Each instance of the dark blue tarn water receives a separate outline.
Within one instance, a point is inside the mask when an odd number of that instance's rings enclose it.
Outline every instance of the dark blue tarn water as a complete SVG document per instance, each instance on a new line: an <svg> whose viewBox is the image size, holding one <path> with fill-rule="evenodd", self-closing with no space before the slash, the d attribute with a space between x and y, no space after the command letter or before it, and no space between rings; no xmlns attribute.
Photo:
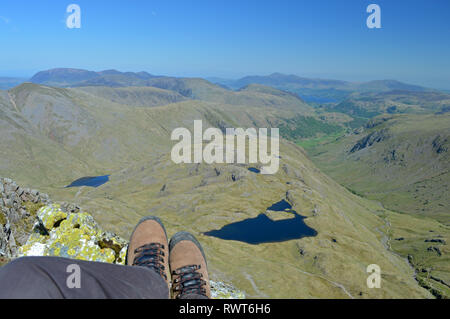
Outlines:
<svg viewBox="0 0 450 319"><path fill-rule="evenodd" d="M85 177L76 180L66 187L66 188L73 187L79 187L83 186L94 187L98 187L104 184L109 181L109 176L111 175L105 175L105 176Z"/></svg>
<svg viewBox="0 0 450 319"><path fill-rule="evenodd" d="M248 168L248 170L254 173L260 174L258 173L262 172L258 169L253 167L249 167L251 168Z"/></svg>
<svg viewBox="0 0 450 319"><path fill-rule="evenodd" d="M291 210L292 208L292 206L284 199L274 204L268 208L267 209L267 210L278 211L282 211Z"/></svg>
<svg viewBox="0 0 450 319"><path fill-rule="evenodd" d="M204 233L205 235L219 238L225 240L234 240L252 244L256 244L278 242L286 241L306 237L316 236L317 232L305 224L303 220L305 217L301 216L291 209L291 205L287 201L283 200L267 208L271 210L281 211L290 210L285 214L293 214L295 218L274 221L268 218L266 214L261 214L254 218L245 220L227 225L219 230L215 230Z"/></svg>

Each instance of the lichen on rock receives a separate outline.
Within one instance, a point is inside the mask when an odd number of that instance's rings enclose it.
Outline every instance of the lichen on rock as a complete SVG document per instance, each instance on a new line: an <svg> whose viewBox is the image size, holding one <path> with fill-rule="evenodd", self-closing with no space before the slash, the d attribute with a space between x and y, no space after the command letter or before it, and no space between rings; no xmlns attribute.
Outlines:
<svg viewBox="0 0 450 319"><path fill-rule="evenodd" d="M224 282L212 281L211 279L210 283L211 289L211 295L212 299L245 299L245 294L234 287L228 284L222 283Z"/></svg>
<svg viewBox="0 0 450 319"><path fill-rule="evenodd" d="M37 220L33 232L30 236L26 244L19 249L19 256L56 256L83 260L114 263L120 259L120 253L122 248L126 246L126 241L111 233L103 231L95 221L91 215L85 212L73 213L68 213L61 210L61 206L57 204L53 204L41 208L37 214ZM102 246L101 243L112 243L111 247Z"/></svg>
<svg viewBox="0 0 450 319"><path fill-rule="evenodd" d="M57 204L53 204L55 205L50 205L42 208L38 211L37 216L42 225L46 228L47 231L51 230L57 223L67 218L67 214L58 208L61 206Z"/></svg>

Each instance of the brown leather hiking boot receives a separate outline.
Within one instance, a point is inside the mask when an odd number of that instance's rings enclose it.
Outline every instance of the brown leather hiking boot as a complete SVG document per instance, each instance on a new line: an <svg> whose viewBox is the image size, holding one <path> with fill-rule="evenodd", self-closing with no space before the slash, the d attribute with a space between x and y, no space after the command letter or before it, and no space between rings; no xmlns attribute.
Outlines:
<svg viewBox="0 0 450 319"><path fill-rule="evenodd" d="M169 261L172 277L172 287L171 289L173 298L196 298L203 296L207 298L211 297L210 287L207 269L207 262L202 247L195 237L189 233L185 232L179 232L171 238L169 246Z"/></svg>
<svg viewBox="0 0 450 319"><path fill-rule="evenodd" d="M135 228L131 236L127 252L126 265L146 267L155 271L163 277L169 287L169 282L168 277L169 273L168 260L169 252L167 235L164 227L160 219L156 217L150 216L142 219Z"/></svg>

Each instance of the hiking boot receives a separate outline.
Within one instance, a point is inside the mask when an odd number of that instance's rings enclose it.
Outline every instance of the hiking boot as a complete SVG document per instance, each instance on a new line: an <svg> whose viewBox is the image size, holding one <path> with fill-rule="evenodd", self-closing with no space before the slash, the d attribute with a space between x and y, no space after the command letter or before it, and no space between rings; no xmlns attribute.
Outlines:
<svg viewBox="0 0 450 319"><path fill-rule="evenodd" d="M169 249L168 248L168 241L166 231L160 219L156 217L149 216L142 219L135 228L131 236L127 252L126 261L126 265L135 266L141 266L146 267L155 271L162 276L169 287L168 273L169 269L168 264Z"/></svg>
<svg viewBox="0 0 450 319"><path fill-rule="evenodd" d="M172 278L172 287L171 289L173 298L182 299L197 298L199 295L207 298L211 297L209 280L208 276L206 259L202 247L195 237L189 233L185 232L179 232L171 238L169 246L169 261Z"/></svg>

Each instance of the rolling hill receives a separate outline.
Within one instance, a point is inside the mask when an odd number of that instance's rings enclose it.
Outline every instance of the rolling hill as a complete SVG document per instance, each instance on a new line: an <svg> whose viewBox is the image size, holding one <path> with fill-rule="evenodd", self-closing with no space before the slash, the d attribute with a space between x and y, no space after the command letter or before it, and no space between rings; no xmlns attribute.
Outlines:
<svg viewBox="0 0 450 319"><path fill-rule="evenodd" d="M90 86L90 85L118 87L125 86L143 86L142 83L149 79L155 77L146 72L140 72L136 73L132 72L120 72L116 70L108 70L97 72L80 69L66 68L57 68L36 73L29 81L33 83L59 87L80 86Z"/></svg>
<svg viewBox="0 0 450 319"><path fill-rule="evenodd" d="M448 213L448 208L450 204L448 196L450 176L450 159L449 155L450 143L450 113L436 115L432 114L422 115L413 114L409 115L383 115L368 122L364 129L322 145L318 145L311 149L309 153L320 168L347 187L367 197L380 200L387 208L411 214L419 215L432 216L446 224L450 224Z"/></svg>
<svg viewBox="0 0 450 319"><path fill-rule="evenodd" d="M326 108L330 111L341 112L354 117L369 118L385 113L395 114L404 113L425 113L438 112L450 108L450 95L445 93L428 91L423 92L419 91L394 90L392 91L373 93L353 93L349 98L342 102Z"/></svg>
<svg viewBox="0 0 450 319"><path fill-rule="evenodd" d="M274 122L309 115L312 109L296 96L262 86L251 86L238 92L232 92L200 80L182 81L196 98L160 106L137 106L136 98L127 96L116 102L106 93L88 88L57 88L27 83L0 94L0 105L2 138L0 144L0 175L10 177L23 185L41 189L56 200L73 202L89 210L104 228L127 238L139 218L150 214L158 216L163 220L170 236L180 230L188 230L196 234L206 249L212 279L232 283L249 297L300 298L427 298L446 294L445 286L426 274L447 282L449 271L436 261L432 270L418 273L418 263L406 260L409 253L415 249L426 255L426 247L417 246L432 233L448 238L449 228L428 217L413 217L389 211L376 203L353 194L317 169L299 146L286 140L280 140L280 169L275 175L263 175L250 171L248 164L174 164L170 158L170 151L175 142L170 140L172 129L179 127L192 128L194 120L202 119L206 127L271 127ZM305 223L317 232L317 236L281 242L253 245L238 241L229 241L207 236L203 233L267 212L267 208L283 199L289 202L298 213L306 217ZM80 177L111 174L109 182L97 188L63 188ZM382 268L382 289L368 289L366 267L374 262ZM408 246L394 247L394 235L400 234L408 239ZM287 220L293 216L285 212L271 212L268 217ZM445 245L439 249L445 257L449 253Z"/></svg>
<svg viewBox="0 0 450 319"><path fill-rule="evenodd" d="M369 199L377 200L386 208L401 213L397 216L415 216L420 219L432 218L448 229L450 222L448 211L449 206L450 160L449 156L450 142L450 113L446 112L416 114L381 115L372 119L362 128L355 130L352 134L344 135L307 144L308 154L320 169L354 193ZM448 295L449 279L448 273L450 262L447 251L449 235L435 234L429 229L429 236L412 236L421 229L420 223L413 226L405 219L404 224L392 228L393 240L390 247L407 257L419 274L426 274L427 278L435 278L425 283L423 277L419 277L419 281L425 287L447 291L444 295Z"/></svg>
<svg viewBox="0 0 450 319"><path fill-rule="evenodd" d="M393 80L381 80L365 82L352 82L337 80L308 78L277 73L266 76L249 76L236 80L231 80L216 78L212 78L208 81L200 78L182 78L153 75L146 72L122 72L115 70L109 70L97 72L79 69L59 68L38 72L29 80L33 83L61 87L85 87L90 86L113 87L127 87L132 86L145 87L149 86L176 92L188 98L198 98L204 96L204 90L221 92L214 97L219 98L224 92L232 90L241 90L250 85L261 85L293 93L300 96L308 102L320 104L341 102L347 98L353 93L376 93L394 91L428 92L433 90L419 86L408 84Z"/></svg>
<svg viewBox="0 0 450 319"><path fill-rule="evenodd" d="M324 79L307 78L294 75L287 75L279 73L274 73L267 76L247 76L237 80L230 80L215 78L210 79L214 82L221 84L234 89L239 89L250 84L260 84L295 93L299 95L309 102L322 103L339 102L343 100L352 93L357 92L383 92L395 90L404 90L421 92L430 90L419 86L407 84L393 80L381 80L365 82L352 82L336 80Z"/></svg>
<svg viewBox="0 0 450 319"><path fill-rule="evenodd" d="M215 103L248 106L262 106L288 108L302 107L302 112L308 110L312 112L312 108L296 95L267 86L259 85L249 85L238 91L233 91L200 78L181 78L161 76L154 76L144 72L135 73L131 72L121 72L112 70L97 72L74 69L54 69L40 72L31 78L32 83L64 88L69 87L76 88L100 97L105 98L113 102L123 103L138 106L154 106L177 102L188 99L200 100Z"/></svg>

